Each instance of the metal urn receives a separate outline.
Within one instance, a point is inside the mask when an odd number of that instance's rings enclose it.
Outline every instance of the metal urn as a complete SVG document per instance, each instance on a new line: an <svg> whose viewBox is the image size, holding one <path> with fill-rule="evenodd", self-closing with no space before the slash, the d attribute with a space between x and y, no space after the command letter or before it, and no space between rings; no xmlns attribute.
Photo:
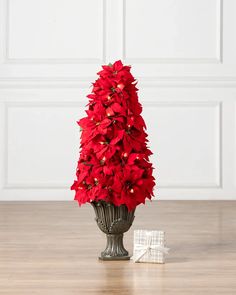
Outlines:
<svg viewBox="0 0 236 295"><path fill-rule="evenodd" d="M100 230L104 232L107 237L107 244L105 250L101 254L99 259L104 260L129 260L130 258L128 251L124 248L123 241L123 236L126 231L128 231L132 224L135 216L134 215L135 210L129 212L126 205L116 206L114 204L103 201L99 201L97 202L91 202L92 205L95 211L96 216L95 219Z"/></svg>

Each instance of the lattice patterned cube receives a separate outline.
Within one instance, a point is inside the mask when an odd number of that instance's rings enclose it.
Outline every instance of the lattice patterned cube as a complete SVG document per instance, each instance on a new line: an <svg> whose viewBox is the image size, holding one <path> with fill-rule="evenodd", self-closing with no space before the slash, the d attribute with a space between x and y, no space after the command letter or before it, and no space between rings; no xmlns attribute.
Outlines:
<svg viewBox="0 0 236 295"><path fill-rule="evenodd" d="M165 263L165 255L168 254L169 249L165 247L165 233L164 231L152 230L135 230L134 233L134 244L133 255L132 259L136 262L162 263Z"/></svg>

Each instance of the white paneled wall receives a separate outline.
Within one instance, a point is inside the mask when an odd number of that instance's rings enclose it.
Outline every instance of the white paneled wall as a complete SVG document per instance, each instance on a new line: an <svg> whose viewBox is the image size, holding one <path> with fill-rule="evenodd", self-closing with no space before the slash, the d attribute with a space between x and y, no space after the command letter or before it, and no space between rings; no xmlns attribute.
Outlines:
<svg viewBox="0 0 236 295"><path fill-rule="evenodd" d="M127 64L131 64L133 73L139 82L139 96L144 108L143 115L146 120L157 181L156 197L160 199L236 199L236 19L236 0L230 0L85 0L0 0L0 200L72 200L74 195L69 189L74 178L79 149L79 129L76 124L76 120L85 115L84 110L87 101L86 96L91 90L90 86L102 64L121 59Z"/></svg>

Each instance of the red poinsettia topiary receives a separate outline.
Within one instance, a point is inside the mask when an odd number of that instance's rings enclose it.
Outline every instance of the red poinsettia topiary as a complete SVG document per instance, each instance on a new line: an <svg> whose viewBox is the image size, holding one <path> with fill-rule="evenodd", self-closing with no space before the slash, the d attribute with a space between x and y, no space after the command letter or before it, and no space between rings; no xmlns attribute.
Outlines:
<svg viewBox="0 0 236 295"><path fill-rule="evenodd" d="M145 199L153 197L153 188L155 184L152 174L153 170L152 165L149 161L149 157L152 153L147 147L147 135L144 130L146 128L145 123L141 115L142 108L138 100L136 84L135 80L130 71L131 66L124 66L121 61L116 61L114 64L104 65L102 70L98 73L99 77L93 84L92 94L88 95L89 100L87 113L87 117L81 119L78 123L81 129L81 150L76 173L77 179L71 187L76 192L75 199L81 204L88 202L102 200L113 203L118 206L124 204L131 210L141 203L145 203Z"/></svg>

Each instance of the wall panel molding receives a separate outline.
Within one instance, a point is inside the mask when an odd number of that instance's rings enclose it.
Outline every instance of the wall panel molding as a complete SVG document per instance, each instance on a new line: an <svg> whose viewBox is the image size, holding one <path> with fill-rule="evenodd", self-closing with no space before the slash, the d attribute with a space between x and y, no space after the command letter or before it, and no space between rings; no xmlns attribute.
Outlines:
<svg viewBox="0 0 236 295"><path fill-rule="evenodd" d="M14 183L9 181L8 176L8 157L9 159L8 150L8 127L9 123L8 114L10 108L17 108L15 107L24 108L32 107L39 108L69 108L74 107L78 109L84 109L85 105L85 102L65 101L67 102L59 101L43 101L45 102L39 101L13 101L9 102L4 102L4 111L5 115L4 116L5 120L4 127L4 146L3 153L4 151L3 162L3 189L59 189L63 189L68 188L68 184L49 182L45 183L34 183L30 182L24 183L25 182L19 183Z"/></svg>
<svg viewBox="0 0 236 295"><path fill-rule="evenodd" d="M146 87L154 87L158 88L173 87L184 87L189 88L199 87L206 88L210 87L221 88L236 88L236 76L217 76L213 77L207 76L192 76L172 77L174 76L166 77L161 76L159 77L137 77L138 85ZM0 89L4 89L25 88L80 88L89 87L96 77L43 77L28 77L10 78L6 78L0 77Z"/></svg>
<svg viewBox="0 0 236 295"><path fill-rule="evenodd" d="M179 184L173 183L165 183L162 185L158 185L158 188L163 189L218 189L222 188L222 114L222 103L217 101L173 101L167 100L169 101L144 101L143 104L144 108L153 107L151 108L166 107L210 107L217 108L218 115L217 125L215 126L217 135L219 139L217 150L218 150L218 155L216 160L217 164L217 171L216 173L217 177L214 183L210 182L211 183L186 183L188 184L180 183ZM5 103L5 135L4 144L5 142L4 151L4 170L3 189L44 189L42 190L51 189L64 189L68 188L68 183L42 182L26 182L16 183L9 181L8 176L8 112L11 107L16 108L16 107L23 108L31 107L42 108L68 108L73 107L80 108L84 108L84 102L52 102L29 101L25 102L11 102Z"/></svg>
<svg viewBox="0 0 236 295"><path fill-rule="evenodd" d="M217 108L217 122L215 128L215 132L219 140L218 141L217 145L218 154L216 160L217 166L217 170L216 174L217 176L214 182L204 183L191 183L185 184L181 183L177 184L176 183L166 182L163 184L159 184L157 188L164 189L222 189L223 181L222 154L223 156L222 143L222 128L223 124L222 115L222 101L183 101L169 100L167 101L144 101L143 104L144 108L149 107L153 108L162 107L172 107L170 108L177 107L208 107Z"/></svg>
<svg viewBox="0 0 236 295"><path fill-rule="evenodd" d="M144 57L133 58L127 56L126 47L126 14L127 16L126 1L128 0L122 0L122 23L123 27L122 50L122 56L123 60L127 63L156 64L221 64L223 61L223 0L216 0L216 9L217 13L216 20L216 46L215 50L216 54L216 57L210 58L206 57L206 58L162 58L149 57L143 58Z"/></svg>
<svg viewBox="0 0 236 295"><path fill-rule="evenodd" d="M149 87L154 88L173 88L177 87L196 88L207 88L211 87L218 88L236 88L236 76L217 76L213 77L209 76L174 76L166 77L162 76L156 77L142 77L136 76L137 81L139 86ZM0 91L1 89L36 88L53 88L57 89L64 88L86 88L90 86L92 81L96 80L96 76L87 77L86 76L82 77L0 77Z"/></svg>
<svg viewBox="0 0 236 295"><path fill-rule="evenodd" d="M5 25L4 23L5 31L3 43L5 47L3 51L4 55L3 64L40 64L48 64L46 65L55 64L91 64L104 63L106 59L106 27L107 23L106 16L106 0L102 0L102 25L101 23L102 29L102 55L101 59L93 58L94 57L88 58L11 58L9 53L10 39L10 28L9 30L10 22L10 8L9 8L11 0L5 0Z"/></svg>

